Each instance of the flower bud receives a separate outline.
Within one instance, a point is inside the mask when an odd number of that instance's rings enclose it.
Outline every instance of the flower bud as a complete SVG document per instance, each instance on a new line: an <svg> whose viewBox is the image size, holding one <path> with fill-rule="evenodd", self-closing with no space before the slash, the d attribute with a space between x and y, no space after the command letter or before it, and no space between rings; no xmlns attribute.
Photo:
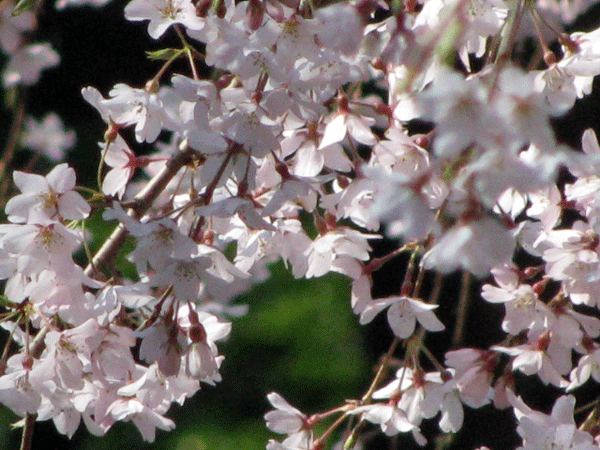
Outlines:
<svg viewBox="0 0 600 450"><path fill-rule="evenodd" d="M264 17L265 9L263 3L259 0L249 0L246 10L246 18L248 26L252 30L256 30L262 25Z"/></svg>

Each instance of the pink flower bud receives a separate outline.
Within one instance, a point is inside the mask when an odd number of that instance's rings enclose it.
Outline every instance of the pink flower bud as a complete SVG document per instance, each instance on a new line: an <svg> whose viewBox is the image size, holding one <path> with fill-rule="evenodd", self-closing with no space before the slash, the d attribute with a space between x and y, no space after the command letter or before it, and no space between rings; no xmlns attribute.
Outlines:
<svg viewBox="0 0 600 450"><path fill-rule="evenodd" d="M263 3L259 0L249 0L246 10L246 18L248 26L252 30L257 30L262 24L264 16L265 10Z"/></svg>

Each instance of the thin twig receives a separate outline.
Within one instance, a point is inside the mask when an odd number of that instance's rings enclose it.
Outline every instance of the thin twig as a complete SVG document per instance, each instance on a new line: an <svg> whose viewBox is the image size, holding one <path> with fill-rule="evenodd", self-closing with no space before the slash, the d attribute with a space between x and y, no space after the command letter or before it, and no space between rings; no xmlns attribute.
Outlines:
<svg viewBox="0 0 600 450"><path fill-rule="evenodd" d="M469 272L465 270L462 272L461 285L461 290L459 295L459 299L456 312L456 324L452 339L452 347L455 348L462 342L465 329L465 323L468 311L469 295L471 277Z"/></svg>
<svg viewBox="0 0 600 450"><path fill-rule="evenodd" d="M34 431L34 427L37 416L36 414L27 413L24 419L24 425L23 429L21 442L20 446L20 450L30 450L32 447L33 435Z"/></svg>

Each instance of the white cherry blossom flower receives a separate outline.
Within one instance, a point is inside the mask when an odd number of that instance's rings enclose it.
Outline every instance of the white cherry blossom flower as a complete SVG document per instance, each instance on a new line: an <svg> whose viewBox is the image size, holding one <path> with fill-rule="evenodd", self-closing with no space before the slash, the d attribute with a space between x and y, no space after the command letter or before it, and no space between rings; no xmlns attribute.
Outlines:
<svg viewBox="0 0 600 450"><path fill-rule="evenodd" d="M125 84L119 83L109 92L110 98L99 101L101 105L108 110L110 118L116 123L120 125L127 126L135 124L135 133L137 142L154 142L160 133L163 124L164 116L162 104L157 94L145 90L132 88Z"/></svg>
<svg viewBox="0 0 600 450"><path fill-rule="evenodd" d="M33 221L42 221L61 217L68 220L80 220L87 217L91 209L81 195L74 191L76 182L74 170L64 163L58 165L45 177L35 174L29 174L18 171L13 172L13 180L22 193L10 199L6 206L5 210L12 222L21 223Z"/></svg>
<svg viewBox="0 0 600 450"><path fill-rule="evenodd" d="M267 427L276 433L285 434L291 434L299 431L305 425L306 415L302 413L297 409L293 407L278 394L274 392L267 395L268 400L276 409L265 414L265 419Z"/></svg>
<svg viewBox="0 0 600 450"><path fill-rule="evenodd" d="M196 9L193 3L189 0L132 0L125 8L125 18L132 21L136 21L149 20L148 33L154 40L160 38L171 25L180 24L192 30L197 31L201 30L205 25L204 20L196 15Z"/></svg>
<svg viewBox="0 0 600 450"><path fill-rule="evenodd" d="M360 323L365 324L371 322L376 315L384 309L389 307L387 315L389 324L395 335L403 339L410 337L414 332L417 321L428 331L441 331L445 329L444 325L440 322L432 311L439 306L427 304L419 300L406 297L389 297L389 298L377 300L365 307L360 315Z"/></svg>
<svg viewBox="0 0 600 450"><path fill-rule="evenodd" d="M567 392L573 390L587 382L591 378L600 384L600 349L596 348L594 350L583 356L579 360L576 367L570 372L570 382L567 388Z"/></svg>
<svg viewBox="0 0 600 450"><path fill-rule="evenodd" d="M557 399L550 415L546 415L530 408L518 397L513 394L509 398L515 410L515 415L519 421L518 432L523 439L523 446L518 450L534 450L556 448L567 450L593 450L597 448L591 435L578 429L573 418L574 412L575 400L573 396L562 396Z"/></svg>

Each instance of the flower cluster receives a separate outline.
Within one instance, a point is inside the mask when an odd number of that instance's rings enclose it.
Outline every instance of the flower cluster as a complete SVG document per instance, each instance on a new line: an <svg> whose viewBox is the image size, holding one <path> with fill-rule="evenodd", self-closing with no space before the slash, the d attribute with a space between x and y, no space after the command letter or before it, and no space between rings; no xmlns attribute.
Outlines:
<svg viewBox="0 0 600 450"><path fill-rule="evenodd" d="M600 241L599 166L600 146L592 129L582 136L583 153L559 144L550 123L591 91L593 77L600 74L600 32L556 33L550 22L570 23L588 3L479 0L373 1L341 2L321 7L299 0L132 0L123 10L126 20L148 22L148 35L157 41L169 32L179 37L182 47L151 53L164 64L142 87L118 83L105 94L90 86L81 92L108 128L101 143L98 188L86 200L77 190L74 170L62 163L43 176L14 170L13 180L20 193L5 203L8 224L0 225L1 280L5 280L3 325L20 350L1 356L0 401L22 417L53 420L58 431L71 437L82 420L91 433L102 435L117 421L133 421L146 441L154 441L156 428L170 431L175 424L165 416L172 402L182 403L204 384L218 383L223 359L215 343L228 337L231 317L244 313L231 300L265 278L267 264L280 258L296 278L312 278L336 271L352 280L351 307L363 325L384 310L395 338L371 386L362 397L322 414L305 415L274 392L267 397L275 409L266 414L267 428L288 437L267 443L267 449L319 450L342 421L353 424L344 448L359 440L361 428L368 421L389 436L410 432L420 446L428 443L421 424L438 416L441 433L456 433L463 427L463 406L513 408L524 449L552 448L595 449L600 441L597 409L579 426L574 420L575 396L559 396L550 416L530 408L519 395L515 372L538 377L542 383L572 393L591 378L600 383L600 318ZM488 348L459 348L465 304L459 303L456 324L436 315L440 296L436 285L425 299L423 282L426 272L442 276L462 270L466 303L470 274L485 281L480 296L491 304L504 304L504 340ZM27 44L23 34L34 26L35 10L13 17L4 9L0 18L0 45L9 58L2 79L6 89L35 84L42 70L58 63L58 55L46 44ZM57 160L75 139L52 114L40 124L29 119L21 144ZM372 298L373 274L401 252L411 255L396 296ZM89 251L85 224L93 212L117 227L94 255ZM510 59L514 52L530 36L539 40L541 58L529 72ZM456 334L441 363L425 344L426 332L443 332L448 326ZM385 233L401 242L398 250L373 259L370 243ZM135 248L126 255L136 273L123 275L117 257L127 238ZM342 416L318 438L313 426L336 413ZM399 364L394 380L382 386L386 366ZM171 73L173 61L187 60L189 72ZM77 265L73 256L84 246L88 265ZM395 362L394 351L403 342L404 360ZM563 48L554 54L546 42L556 40ZM150 154L138 155L142 142L152 148ZM212 70L201 76L198 60ZM141 169L146 181L133 177ZM424 135L411 129L420 123Z"/></svg>

